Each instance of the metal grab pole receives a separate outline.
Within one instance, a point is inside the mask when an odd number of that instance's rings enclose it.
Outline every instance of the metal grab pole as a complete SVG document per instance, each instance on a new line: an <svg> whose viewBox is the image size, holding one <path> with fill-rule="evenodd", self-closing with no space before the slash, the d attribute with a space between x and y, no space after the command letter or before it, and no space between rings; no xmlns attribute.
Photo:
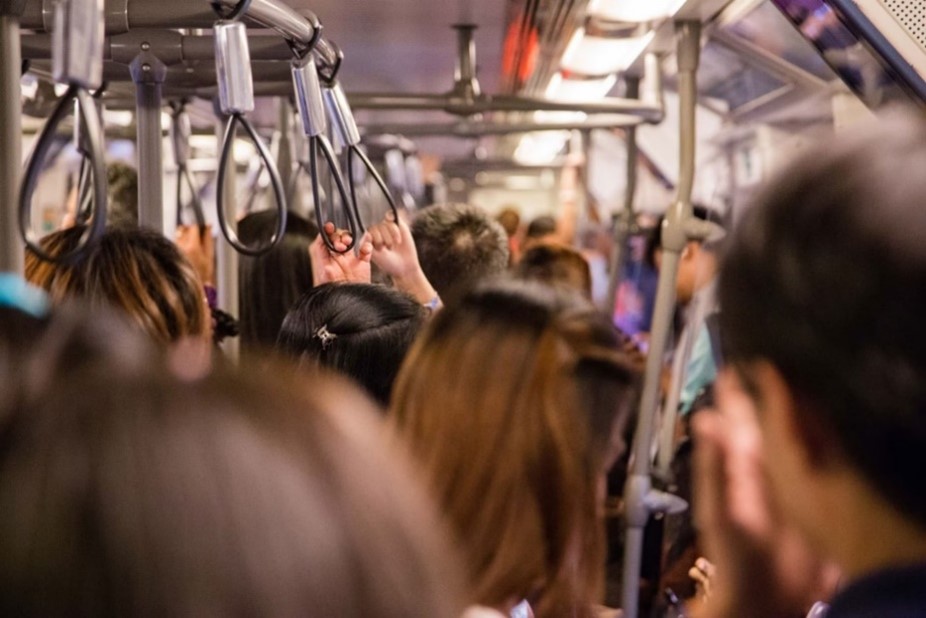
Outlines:
<svg viewBox="0 0 926 618"><path fill-rule="evenodd" d="M17 208L22 160L22 139L20 97L21 60L20 51L20 16L25 2L1 0L0 5L0 142L3 146L0 150L0 272L22 273L24 266L24 245L18 234L18 217Z"/></svg>
<svg viewBox="0 0 926 618"><path fill-rule="evenodd" d="M623 268L626 261L626 246L635 222L634 203L637 181L637 166L638 150L635 127L631 126L625 129L626 141L626 182L624 208L618 215L614 232L609 286L607 296L607 306L608 315L613 317L618 289L623 273ZM629 76L626 80L628 96L636 98L639 92L639 78Z"/></svg>
<svg viewBox="0 0 926 618"><path fill-rule="evenodd" d="M652 327L652 333L635 437L631 471L625 489L626 536L622 588L622 609L624 618L637 618L639 610L639 584L645 527L651 515L673 506L671 497L653 490L651 479L651 461L661 374L675 302L675 286L680 256L688 241L685 227L692 214L691 195L694 181L695 161L695 135L696 75L700 45L700 22L676 22L678 72L680 103L680 176L677 201L669 207L663 222L661 267Z"/></svg>
<svg viewBox="0 0 926 618"><path fill-rule="evenodd" d="M138 220L140 226L164 233L166 226L164 215L163 182L163 140L161 122L162 86L166 73L166 67L147 51L143 51L133 62L130 68L133 80L136 85L136 97L138 180Z"/></svg>

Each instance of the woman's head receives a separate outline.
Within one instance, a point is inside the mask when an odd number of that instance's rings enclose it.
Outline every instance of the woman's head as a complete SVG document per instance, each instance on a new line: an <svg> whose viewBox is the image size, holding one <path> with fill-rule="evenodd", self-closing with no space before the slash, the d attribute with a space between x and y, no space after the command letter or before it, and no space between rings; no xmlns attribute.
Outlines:
<svg viewBox="0 0 926 618"><path fill-rule="evenodd" d="M618 338L611 324L580 298L527 282L503 282L479 286L436 315L408 356L396 385L391 411L398 433L410 444L468 556L468 570L476 602L497 607L533 595L538 616L582 615L595 593L602 564L598 483L621 447L613 443L628 415L636 375L618 351Z"/></svg>
<svg viewBox="0 0 926 618"><path fill-rule="evenodd" d="M198 379L181 379L155 354L126 361L124 351L106 362L104 357L57 375L0 419L0 614L24 616L58 615L297 616L458 616L457 575L430 508L397 454L390 450L369 404L345 383L320 375L304 388L285 370L217 373ZM55 350L71 348L67 333L52 324L38 349L53 357ZM61 364L57 358L43 358L44 364Z"/></svg>
<svg viewBox="0 0 926 618"><path fill-rule="evenodd" d="M394 380L409 348L428 315L426 309L409 297L390 288L367 284L326 284L311 290L302 296L285 317L276 346L284 355L336 370L356 380L382 405L388 405Z"/></svg>
<svg viewBox="0 0 926 618"><path fill-rule="evenodd" d="M577 291L590 299L592 292L592 284L591 275L588 263L581 253L568 246L551 242L541 242L533 246L525 252L514 269L515 275L521 279L538 281L553 286L558 286Z"/></svg>
<svg viewBox="0 0 926 618"><path fill-rule="evenodd" d="M242 257L240 261L239 279L240 313L239 325L242 345L246 348L272 348L275 342L285 315L303 293L312 288L312 276L309 246L318 233L315 224L293 213L289 213L285 235L273 249L259 257ZM245 244L254 246L267 244L276 230L276 211L262 211L245 216L238 224L238 235Z"/></svg>
<svg viewBox="0 0 926 618"><path fill-rule="evenodd" d="M84 255L69 263L57 264L42 261L30 251L26 256L26 278L33 284L46 290L55 302L76 298L92 307L111 306L127 314L130 320L157 341L165 344L187 338L207 338L211 328L203 288L193 268L172 242L150 230L131 228L108 228L99 242ZM61 255L75 248L85 230L83 226L77 226L47 235L41 242L43 249L52 256Z"/></svg>

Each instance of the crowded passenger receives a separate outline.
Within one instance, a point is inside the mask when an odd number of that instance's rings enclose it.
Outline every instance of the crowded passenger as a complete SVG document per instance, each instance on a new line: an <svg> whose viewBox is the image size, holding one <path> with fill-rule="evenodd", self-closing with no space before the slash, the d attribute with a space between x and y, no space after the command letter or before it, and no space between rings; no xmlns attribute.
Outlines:
<svg viewBox="0 0 926 618"><path fill-rule="evenodd" d="M503 614L527 602L538 618L557 616L589 616L601 593L603 560L602 521L605 473L625 448L620 438L633 404L635 373L618 350L618 338L612 326L578 295L535 284L515 281L477 285L436 314L410 352L396 384L390 410L397 433L412 449L464 552L472 602Z"/></svg>
<svg viewBox="0 0 926 618"><path fill-rule="evenodd" d="M366 400L340 381L318 374L308 385L284 368L189 375L182 358L163 360L155 347L135 332L117 328L118 321L87 319L83 321L53 322L15 366L29 372L29 393L1 411L0 432L0 614L23 616L75 615L82 616L165 615L186 616L407 616L456 618L462 614L459 569L430 504L413 479L399 451L389 447Z"/></svg>
<svg viewBox="0 0 926 618"><path fill-rule="evenodd" d="M465 204L448 204L431 206L419 212L412 222L411 231L423 272L441 298L446 299L455 288L464 289L479 281L501 275L507 269L509 261L508 241L504 229L483 210L476 206Z"/></svg>
<svg viewBox="0 0 926 618"><path fill-rule="evenodd" d="M317 225L290 211L287 218L286 233L277 245L263 255L255 257L241 256L239 269L239 320L242 348L248 350L264 348L269 349L274 345L285 315L301 296L312 287L313 280L309 246L318 234ZM238 236L246 246L262 246L268 243L276 229L276 211L261 211L245 216L238 224Z"/></svg>
<svg viewBox="0 0 926 618"><path fill-rule="evenodd" d="M718 384L719 412L694 418L697 432L697 513L709 559L717 565L714 592L707 608L712 616L782 616L805 610L812 598L819 599L829 563L842 575L841 590L833 601L827 618L874 617L882 618L926 616L926 500L920 476L926 464L926 331L924 325L926 278L926 217L921 206L926 190L926 126L919 115L882 120L878 125L848 133L802 155L770 185L744 217L721 264L719 297L724 309L720 317L725 356L730 366Z"/></svg>
<svg viewBox="0 0 926 618"><path fill-rule="evenodd" d="M523 279L538 281L549 285L560 286L573 290L590 299L592 294L592 283L590 269L588 263L580 252L568 246L550 243L536 245L525 251L514 270L516 276Z"/></svg>
<svg viewBox="0 0 926 618"><path fill-rule="evenodd" d="M91 247L88 253L69 263L45 262L29 250L26 255L26 277L29 282L47 291L53 302L59 303L76 298L92 307L110 307L121 311L141 330L160 343L167 344L186 339L207 340L211 333L209 311L203 285L193 267L174 244L156 232L143 228L107 228L99 242ZM79 225L47 235L41 242L42 249L51 256L63 255L76 247L84 233L84 226Z"/></svg>
<svg viewBox="0 0 926 618"><path fill-rule="evenodd" d="M360 283L326 283L309 291L298 300L286 315L279 333L277 350L307 367L320 366L338 371L354 379L383 407L388 405L394 380L409 348L428 315L427 309L410 297L398 291L383 286Z"/></svg>

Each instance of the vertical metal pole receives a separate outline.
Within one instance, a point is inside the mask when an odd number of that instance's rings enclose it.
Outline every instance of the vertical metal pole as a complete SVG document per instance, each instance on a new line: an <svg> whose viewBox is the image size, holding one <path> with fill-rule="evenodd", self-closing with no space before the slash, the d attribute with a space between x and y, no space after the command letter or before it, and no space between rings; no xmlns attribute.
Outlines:
<svg viewBox="0 0 926 618"><path fill-rule="evenodd" d="M138 220L140 226L159 231L164 233L166 226L164 214L163 179L163 139L161 122L162 94L162 86L166 73L166 68L148 50L148 43L142 43L142 52L130 65L131 74L136 86L137 157L138 161Z"/></svg>
<svg viewBox="0 0 926 618"><path fill-rule="evenodd" d="M688 240L685 230L685 222L692 217L691 198L694 180L695 162L695 146L696 76L700 47L700 22L676 22L678 74L680 103L680 176L677 200L668 210L663 222L661 267L652 327L651 340L635 437L631 471L625 489L626 534L622 594L622 609L624 618L637 618L639 610L639 581L643 549L644 529L653 511L652 504L651 461L663 359L667 344L675 302L675 286L680 256Z"/></svg>
<svg viewBox="0 0 926 618"><path fill-rule="evenodd" d="M607 303L608 314L613 317L617 294L626 261L628 240L635 226L634 202L637 183L637 169L638 149L636 133L636 127L627 127L625 131L626 139L626 186L623 210L618 214L615 226ZM627 77L626 81L627 85L627 97L636 99L639 95L640 78L636 77Z"/></svg>
<svg viewBox="0 0 926 618"><path fill-rule="evenodd" d="M217 267L216 271L218 302L220 308L237 319L240 315L239 300L239 255L231 245L220 236L216 243ZM233 151L227 163L228 167L225 177L224 206L229 226L237 227L237 168ZM233 361L238 361L240 353L240 339L236 337L229 337L222 344L226 357ZM224 123L220 120L217 124L217 145L221 145L224 134Z"/></svg>
<svg viewBox="0 0 926 618"><path fill-rule="evenodd" d="M18 235L17 205L22 163L22 139L20 97L21 59L19 18L24 2L2 2L0 16L0 145L0 232L0 272L22 273L24 266L24 245Z"/></svg>

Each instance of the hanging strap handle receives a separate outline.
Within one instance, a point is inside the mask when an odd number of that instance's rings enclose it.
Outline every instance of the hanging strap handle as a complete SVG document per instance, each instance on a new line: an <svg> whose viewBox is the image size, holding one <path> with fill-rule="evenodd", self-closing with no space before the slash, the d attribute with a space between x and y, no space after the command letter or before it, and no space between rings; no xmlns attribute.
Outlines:
<svg viewBox="0 0 926 618"><path fill-rule="evenodd" d="M171 123L171 140L174 158L177 165L176 203L177 212L176 216L177 224L181 226L184 203L182 197L183 187L185 183L190 192L190 199L189 206L193 213L195 221L201 232L205 229L206 221L203 207L198 188L195 183L189 170L188 164L190 153L189 140L192 132L189 117L186 112L184 102L180 102L172 106Z"/></svg>
<svg viewBox="0 0 926 618"><path fill-rule="evenodd" d="M69 262L78 258L99 241L105 230L107 211L107 180L99 119L93 98L85 89L77 85L71 85L57 105L43 129L27 162L18 202L20 234L28 249L44 261L56 263ZM37 181L55 137L57 127L69 112L75 100L79 102L78 110L86 129L87 144L89 148L89 159L92 170L92 195L93 211L89 223L75 248L55 257L45 252L31 227L31 204Z"/></svg>
<svg viewBox="0 0 926 618"><path fill-rule="evenodd" d="M229 22L219 21L214 25L216 55L216 70L219 87L219 101L222 112L228 116L220 157L217 182L217 222L228 243L238 252L250 256L257 256L267 253L282 239L285 232L288 212L285 189L271 154L253 126L243 114L254 110L253 84L246 28L240 21ZM228 167L227 163L234 146L236 122L243 127L256 147L270 175L275 197L277 215L277 227L269 242L260 247L249 247L243 244L228 221L225 205L225 181Z"/></svg>
<svg viewBox="0 0 926 618"><path fill-rule="evenodd" d="M42 131L28 159L19 195L18 212L20 233L27 247L42 260L56 263L72 261L80 257L101 238L105 229L107 210L107 183L100 118L93 98L88 90L101 88L105 23L104 5L98 0L64 0L54 5L52 47L52 71L55 82L69 86ZM92 169L92 215L88 212L83 215L90 221L74 249L53 257L43 250L31 226L31 202L38 179L55 138L57 128L76 100L77 116L85 129L86 146L89 151L89 164Z"/></svg>
<svg viewBox="0 0 926 618"><path fill-rule="evenodd" d="M323 93L326 110L338 140L347 150L347 164L352 208L362 233L363 227L359 211L356 187L358 181L354 172L355 168L354 159L359 158L361 162L378 187L388 204L395 221L399 220L396 202L383 179L360 145L361 139L357 125L343 89L338 81L333 81L324 87Z"/></svg>
<svg viewBox="0 0 926 618"><path fill-rule="evenodd" d="M304 132L309 141L309 167L316 220L319 230L323 230L326 218L322 210L321 192L319 184L318 153L319 149L324 157L341 199L347 219L348 226L352 239L350 245L340 252L325 233L320 234L330 252L345 253L353 249L358 241L363 229L346 186L331 144L325 134L327 129L327 121L323 96L318 71L311 54L304 56L295 58L292 63L292 75L296 102Z"/></svg>

